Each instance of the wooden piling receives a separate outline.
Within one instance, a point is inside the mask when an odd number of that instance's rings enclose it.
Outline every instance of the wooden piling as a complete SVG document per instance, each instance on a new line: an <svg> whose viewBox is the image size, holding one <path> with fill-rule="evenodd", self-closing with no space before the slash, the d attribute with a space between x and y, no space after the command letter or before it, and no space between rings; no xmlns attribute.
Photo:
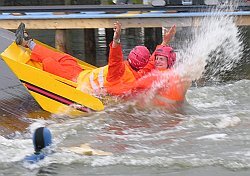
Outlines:
<svg viewBox="0 0 250 176"><path fill-rule="evenodd" d="M153 32L153 28L144 28L144 45L148 48L151 53L153 52L153 47L152 42L154 42L153 35L152 36Z"/></svg>
<svg viewBox="0 0 250 176"><path fill-rule="evenodd" d="M161 27L159 28L154 28L155 32L154 30L155 34L155 45L157 45L161 43L162 41L162 36L163 38L162 33L162 28Z"/></svg>
<svg viewBox="0 0 250 176"><path fill-rule="evenodd" d="M151 53L153 52L156 46L162 42L162 28L144 28L144 42L145 46L149 49Z"/></svg>
<svg viewBox="0 0 250 176"><path fill-rule="evenodd" d="M105 32L106 46L106 54L107 60L108 62L109 52L109 45L113 39L113 33L114 33L112 28L105 28Z"/></svg>
<svg viewBox="0 0 250 176"><path fill-rule="evenodd" d="M109 45L110 43L113 39L113 29L111 28L105 28L105 32L106 48L106 54L107 60L108 62L109 52ZM101 5L109 5L113 4L112 0L101 0Z"/></svg>
<svg viewBox="0 0 250 176"><path fill-rule="evenodd" d="M66 48L66 44L67 40L66 37L66 31L62 29L58 30L56 30L55 33L55 48L63 52L67 52Z"/></svg>
<svg viewBox="0 0 250 176"><path fill-rule="evenodd" d="M85 52L85 60L88 64L89 63L93 65L96 65L96 48L95 33L96 33L95 30L97 29L84 29L84 44L85 50L84 48Z"/></svg>
<svg viewBox="0 0 250 176"><path fill-rule="evenodd" d="M0 6L3 6L4 4L4 0L0 0ZM2 14L0 11L0 16Z"/></svg>
<svg viewBox="0 0 250 176"><path fill-rule="evenodd" d="M66 46L66 42L68 41L66 37L66 29L57 29L55 32L55 48L63 52L67 52ZM71 5L71 0L64 0L64 4L67 5Z"/></svg>

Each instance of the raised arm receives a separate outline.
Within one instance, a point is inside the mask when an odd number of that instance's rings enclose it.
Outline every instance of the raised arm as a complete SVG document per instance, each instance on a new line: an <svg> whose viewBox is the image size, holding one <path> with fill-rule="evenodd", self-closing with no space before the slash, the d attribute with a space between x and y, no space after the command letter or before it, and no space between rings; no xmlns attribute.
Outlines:
<svg viewBox="0 0 250 176"><path fill-rule="evenodd" d="M168 29L164 28L164 33L163 40L161 44L162 45L168 45L175 34L176 32L176 25L174 25L169 29L171 30L166 30Z"/></svg>
<svg viewBox="0 0 250 176"><path fill-rule="evenodd" d="M113 28L114 32L113 39L112 48L114 48L118 46L119 44L120 46L120 42L121 30L121 23L119 23L118 21L114 23L114 30Z"/></svg>
<svg viewBox="0 0 250 176"><path fill-rule="evenodd" d="M163 39L161 44L157 46L155 50L161 45L166 45L166 46L168 45L175 34L176 32L176 25L174 25L169 29L171 30L164 29L164 34ZM141 77L148 73L153 69L154 69L155 61L155 53L154 51L150 58L148 64L142 69L138 71L138 72L140 76Z"/></svg>
<svg viewBox="0 0 250 176"><path fill-rule="evenodd" d="M118 21L114 23L114 34L112 43L110 45L110 50L108 64L108 68L107 81L109 82L113 82L119 80L123 74L125 70L125 62L124 64L123 59L122 48L120 43L121 27L121 23L119 23Z"/></svg>

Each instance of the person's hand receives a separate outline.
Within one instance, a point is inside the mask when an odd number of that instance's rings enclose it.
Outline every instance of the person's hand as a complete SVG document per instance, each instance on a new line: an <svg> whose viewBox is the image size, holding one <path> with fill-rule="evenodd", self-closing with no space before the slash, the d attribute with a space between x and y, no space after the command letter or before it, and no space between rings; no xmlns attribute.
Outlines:
<svg viewBox="0 0 250 176"><path fill-rule="evenodd" d="M114 24L114 28L113 31L114 29L113 42L112 47L114 48L120 44L120 40L121 30L121 22L120 24L117 20Z"/></svg>
<svg viewBox="0 0 250 176"><path fill-rule="evenodd" d="M176 31L176 25L174 25L170 28L169 32L167 29L164 29L164 33L163 40L161 44L162 45L168 45L170 42L173 36L175 35Z"/></svg>
<svg viewBox="0 0 250 176"><path fill-rule="evenodd" d="M116 41L120 40L121 30L121 23L119 23L118 21L114 23L114 33L113 40Z"/></svg>

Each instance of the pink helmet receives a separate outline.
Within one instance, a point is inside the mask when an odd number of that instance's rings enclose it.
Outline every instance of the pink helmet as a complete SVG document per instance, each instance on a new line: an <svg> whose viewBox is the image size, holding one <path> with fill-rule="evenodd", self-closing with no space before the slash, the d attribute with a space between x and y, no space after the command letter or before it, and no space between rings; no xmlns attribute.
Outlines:
<svg viewBox="0 0 250 176"><path fill-rule="evenodd" d="M135 47L131 50L131 51L128 56L128 61L132 68L137 69L137 70L141 69L146 66L148 62L150 57L150 53L148 49L144 46L137 46Z"/></svg>
<svg viewBox="0 0 250 176"><path fill-rule="evenodd" d="M168 58L168 68L170 68L175 64L176 58L176 54L173 49L172 47L162 45L158 47L155 52L155 56L163 56Z"/></svg>

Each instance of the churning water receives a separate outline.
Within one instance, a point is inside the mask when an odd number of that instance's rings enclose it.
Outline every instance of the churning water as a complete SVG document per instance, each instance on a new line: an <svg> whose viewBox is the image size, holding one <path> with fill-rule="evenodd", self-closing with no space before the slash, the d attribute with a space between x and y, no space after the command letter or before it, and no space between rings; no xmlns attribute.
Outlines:
<svg viewBox="0 0 250 176"><path fill-rule="evenodd" d="M27 133L17 133L8 139L0 136L0 175L137 175L237 175L250 175L250 109L250 80L243 79L236 81L217 83L221 75L233 68L235 64L241 62L242 54L245 50L241 38L241 34L236 25L234 17L222 15L224 10L217 10L200 22L201 26L193 29L193 33L183 41L182 47L178 48L178 63L175 67L180 75L188 75L193 81L203 77L213 83L200 87L192 86L186 94L187 103L183 108L183 112L173 114L166 111L152 108L142 109L135 106L134 102L119 103L107 107L105 111L86 117L71 118L52 115L50 120L41 119L33 120L27 129ZM33 150L31 138L34 128L45 125L51 129L54 143L53 147L56 152L36 164L28 164L21 162L25 155L31 154ZM88 143L94 148L114 153L110 156L85 156L61 150L61 147L78 146L83 143Z"/></svg>

